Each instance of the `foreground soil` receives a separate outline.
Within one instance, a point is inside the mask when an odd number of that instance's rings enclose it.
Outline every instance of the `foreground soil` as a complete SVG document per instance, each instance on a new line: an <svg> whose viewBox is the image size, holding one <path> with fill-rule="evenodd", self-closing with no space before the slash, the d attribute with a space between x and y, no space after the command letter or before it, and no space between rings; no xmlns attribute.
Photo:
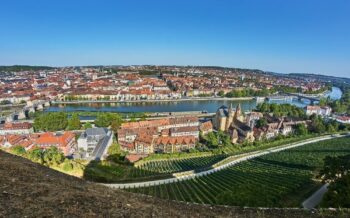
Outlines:
<svg viewBox="0 0 350 218"><path fill-rule="evenodd" d="M0 151L0 217L350 217L347 212L335 211L308 211L300 209L263 209L230 207L189 204L180 202L168 201L146 196L110 189L101 185L94 184L53 170L19 157Z"/></svg>

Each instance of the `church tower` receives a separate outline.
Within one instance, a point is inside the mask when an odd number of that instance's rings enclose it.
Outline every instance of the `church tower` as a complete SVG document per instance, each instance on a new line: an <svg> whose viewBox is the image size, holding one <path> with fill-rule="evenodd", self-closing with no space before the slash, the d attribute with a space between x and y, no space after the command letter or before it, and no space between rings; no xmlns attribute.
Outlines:
<svg viewBox="0 0 350 218"><path fill-rule="evenodd" d="M228 130L232 123L235 115L235 111L233 109L232 103L231 103L229 108L228 111L228 115L226 123L226 130Z"/></svg>
<svg viewBox="0 0 350 218"><path fill-rule="evenodd" d="M244 117L241 110L241 106L240 103L239 103L236 108L236 110L234 118L236 120L240 120L238 121L244 122Z"/></svg>

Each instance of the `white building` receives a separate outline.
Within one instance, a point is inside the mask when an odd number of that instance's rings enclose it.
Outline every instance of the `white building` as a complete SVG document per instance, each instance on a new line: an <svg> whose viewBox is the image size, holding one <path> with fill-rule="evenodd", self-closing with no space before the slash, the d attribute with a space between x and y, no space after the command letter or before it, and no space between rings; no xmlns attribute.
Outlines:
<svg viewBox="0 0 350 218"><path fill-rule="evenodd" d="M103 159L104 157L107 153L108 147L112 144L113 140L113 136L112 131L111 131L106 128L89 128L85 130L85 132L81 134L78 140L78 149L82 157L82 158L95 159Z"/></svg>
<svg viewBox="0 0 350 218"><path fill-rule="evenodd" d="M350 116L337 116L336 119L336 121L342 123L346 124L350 124Z"/></svg>
<svg viewBox="0 0 350 218"><path fill-rule="evenodd" d="M318 115L325 116L329 116L331 115L331 111L332 111L330 107L326 106L320 107L322 106L310 106L310 105L306 107L306 114L309 115L315 114Z"/></svg>

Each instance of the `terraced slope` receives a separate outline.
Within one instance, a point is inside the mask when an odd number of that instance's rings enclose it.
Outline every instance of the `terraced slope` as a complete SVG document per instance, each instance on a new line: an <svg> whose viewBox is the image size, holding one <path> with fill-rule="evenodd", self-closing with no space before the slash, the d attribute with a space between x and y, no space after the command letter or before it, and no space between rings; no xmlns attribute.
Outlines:
<svg viewBox="0 0 350 218"><path fill-rule="evenodd" d="M323 141L259 157L230 167L209 175L175 183L128 190L132 192L137 192L166 199L207 204L218 204L239 206L266 207L300 207L301 202L306 199L309 195L321 185L320 181L315 180L315 174L317 174L317 170L323 166L323 160L327 155L334 156L338 156L350 154L350 138L342 138Z"/></svg>

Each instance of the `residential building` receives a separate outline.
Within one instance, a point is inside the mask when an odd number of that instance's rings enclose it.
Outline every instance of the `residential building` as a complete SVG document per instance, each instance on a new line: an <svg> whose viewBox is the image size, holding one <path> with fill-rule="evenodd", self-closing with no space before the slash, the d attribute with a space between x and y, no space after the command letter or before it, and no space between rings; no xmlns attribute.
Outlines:
<svg viewBox="0 0 350 218"><path fill-rule="evenodd" d="M32 124L28 122L19 123L11 122L7 122L9 123L1 124L0 125L0 135L13 134L17 134L21 135L26 134L30 134L34 132Z"/></svg>
<svg viewBox="0 0 350 218"><path fill-rule="evenodd" d="M113 140L113 136L112 131L106 128L88 128L81 134L78 140L78 151L80 155L81 158L92 159L103 159L107 152L109 146L112 144Z"/></svg>
<svg viewBox="0 0 350 218"><path fill-rule="evenodd" d="M213 126L212 121L208 120L210 121L208 121L201 123L199 128L203 135L205 135L213 131Z"/></svg>
<svg viewBox="0 0 350 218"><path fill-rule="evenodd" d="M332 111L331 107L325 106L314 106L308 105L310 106L306 106L305 110L307 115L311 115L314 114L322 116L330 116Z"/></svg>
<svg viewBox="0 0 350 218"><path fill-rule="evenodd" d="M342 123L346 124L350 124L350 116L336 116L336 121Z"/></svg>
<svg viewBox="0 0 350 218"><path fill-rule="evenodd" d="M48 132L41 134L37 134L37 138L34 142L35 145L45 149L46 148L53 146L57 147L57 148L63 152L65 156L69 156L73 154L74 153L76 144L75 139L75 134L72 132L65 131L67 132L61 133L56 133Z"/></svg>
<svg viewBox="0 0 350 218"><path fill-rule="evenodd" d="M150 154L155 152L160 153L166 153L179 152L193 148L198 140L199 136L199 129L200 123L197 117L191 117L186 116L182 117L173 117L161 119L124 123L118 131L118 142L123 150L127 151L133 154Z"/></svg>

